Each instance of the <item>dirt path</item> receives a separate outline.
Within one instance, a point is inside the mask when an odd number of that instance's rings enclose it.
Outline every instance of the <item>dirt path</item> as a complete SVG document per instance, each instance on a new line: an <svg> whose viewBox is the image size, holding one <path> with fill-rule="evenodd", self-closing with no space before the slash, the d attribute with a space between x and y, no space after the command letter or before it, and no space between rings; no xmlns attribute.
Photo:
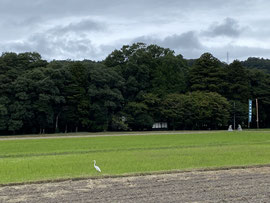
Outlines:
<svg viewBox="0 0 270 203"><path fill-rule="evenodd" d="M133 136L140 135L154 135L175 134L204 134L215 133L219 133L228 132L224 130L198 130L188 131L182 130L180 131L149 131L135 132L137 131L131 132L122 132L94 133L77 133L59 134L55 134L35 135L28 135L4 136L0 136L0 141L9 140L22 140L43 139L50 139L69 138L75 138L94 137L98 137L119 136L130 136L135 135ZM251 132L270 133L270 131L254 131L248 130L250 131L244 131L248 133Z"/></svg>
<svg viewBox="0 0 270 203"><path fill-rule="evenodd" d="M270 202L270 167L262 167L260 168L236 169L215 171L191 172L156 175L152 175L133 177L112 178L98 179L92 179L76 181L69 181L54 183L21 185L17 186L8 186L0 187L0 203L23 202L31 203L42 202L46 203L55 202L133 202Z"/></svg>
<svg viewBox="0 0 270 203"><path fill-rule="evenodd" d="M210 133L225 132L223 131L148 131L146 132L140 132L120 133L116 133L114 132L106 134L107 133L86 133L80 134L82 133L75 134L77 133L72 133L69 135L64 134L60 135L50 134L52 135L33 135L11 136L0 136L0 141L3 140L23 140L42 139L50 139L69 138L75 138L94 137L99 137L118 136L130 136L135 135L133 136L140 135L152 135L175 134L200 134L205 133L203 134Z"/></svg>

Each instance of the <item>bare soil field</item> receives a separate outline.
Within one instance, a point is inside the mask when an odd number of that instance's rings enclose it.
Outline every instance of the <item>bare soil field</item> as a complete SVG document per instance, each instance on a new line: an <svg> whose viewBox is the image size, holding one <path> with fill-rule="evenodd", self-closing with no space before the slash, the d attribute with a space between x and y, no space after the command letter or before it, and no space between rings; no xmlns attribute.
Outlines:
<svg viewBox="0 0 270 203"><path fill-rule="evenodd" d="M270 167L263 167L239 169L221 170L181 172L166 174L126 177L91 179L47 183L37 184L31 184L8 186L4 186L0 187L0 203L23 202L31 203L42 202L46 203L55 202L156 202L247 202L270 202Z"/></svg>

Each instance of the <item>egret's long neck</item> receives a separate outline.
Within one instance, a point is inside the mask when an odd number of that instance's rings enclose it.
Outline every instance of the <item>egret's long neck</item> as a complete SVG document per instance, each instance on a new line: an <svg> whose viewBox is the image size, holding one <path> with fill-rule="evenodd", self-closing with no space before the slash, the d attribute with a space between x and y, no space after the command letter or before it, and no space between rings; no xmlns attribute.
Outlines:
<svg viewBox="0 0 270 203"><path fill-rule="evenodd" d="M96 162L95 160L94 163L94 167L96 163Z"/></svg>

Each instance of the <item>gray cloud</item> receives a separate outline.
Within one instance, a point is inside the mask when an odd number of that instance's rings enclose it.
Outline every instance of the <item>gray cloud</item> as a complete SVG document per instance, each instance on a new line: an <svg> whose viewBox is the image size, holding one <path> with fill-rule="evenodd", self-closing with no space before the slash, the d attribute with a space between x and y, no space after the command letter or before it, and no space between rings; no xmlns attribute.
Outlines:
<svg viewBox="0 0 270 203"><path fill-rule="evenodd" d="M0 41L0 45L4 50L8 51L21 52L34 51L39 52L42 56L48 60L55 59L86 59L84 58L100 60L104 58L105 54L100 50L102 50L98 45L93 45L94 37L88 34L95 33L95 34L106 31L105 23L90 19L91 18L83 18L78 20L76 19L71 19L65 23L61 23L60 25L54 24L50 25L48 29L43 29L43 31L38 32L34 32L26 38L22 40L18 40L3 42ZM12 26L9 30L13 30ZM11 33L18 34L13 32ZM16 25L15 23L12 25Z"/></svg>
<svg viewBox="0 0 270 203"><path fill-rule="evenodd" d="M231 55L239 58L254 55L269 58L270 40L270 30L265 25L270 17L268 9L270 5L270 1L264 0L257 1L247 0L209 0L205 1L191 0L139 0L135 1L119 0L110 1L106 0L29 0L25 1L17 0L0 0L0 52L11 51L19 52L28 51L37 51L47 59L81 59L85 58L97 60L103 59L113 50L120 47L124 44L141 41L150 44L155 44L172 49L188 58L195 58L200 56L203 52L208 51L221 58L226 57L226 52L231 51Z"/></svg>
<svg viewBox="0 0 270 203"><path fill-rule="evenodd" d="M143 36L133 39L132 42L143 42L147 44L157 44L161 46L166 47L173 49L188 49L192 50L201 48L202 46L200 42L195 33L196 32L190 31L188 32L186 32L179 35L176 34L168 36L163 39L160 39L149 36Z"/></svg>
<svg viewBox="0 0 270 203"><path fill-rule="evenodd" d="M0 45L8 50L12 50L16 52L22 52L35 51L40 53L44 58L48 60L57 59L94 59L99 60L104 59L105 55L99 47L94 45L91 40L86 38L82 39L71 39L64 37L57 36L59 37L53 37L49 35L37 34L28 39L27 41L21 42L15 42L4 44L5 43L0 44Z"/></svg>
<svg viewBox="0 0 270 203"><path fill-rule="evenodd" d="M221 36L234 37L238 37L241 33L243 30L243 28L241 28L236 20L231 18L226 18L223 22L219 24L217 23L212 24L209 28L208 30L203 33L204 35L214 37Z"/></svg>
<svg viewBox="0 0 270 203"><path fill-rule="evenodd" d="M104 25L101 23L96 22L90 19L84 19L78 22L72 22L67 25L56 26L49 30L47 31L55 34L60 35L72 32L80 33L82 32L86 32L103 31L106 29L105 25Z"/></svg>
<svg viewBox="0 0 270 203"><path fill-rule="evenodd" d="M165 46L167 46L173 49L179 49L177 48L188 49L197 49L201 48L202 45L201 44L195 33L196 32L190 31L179 35L174 34L176 35L169 36L164 39L162 43Z"/></svg>
<svg viewBox="0 0 270 203"><path fill-rule="evenodd" d="M235 59L244 60L251 56L260 57L265 57L265 58L269 57L270 48L264 48L248 46L243 46L230 44L226 44L222 46L216 47L204 45L201 42L200 36L193 31L188 31L190 32L183 33L179 35L174 35L168 36L163 39L160 39L149 36L143 36L132 40L132 43L139 42L143 42L147 44L156 44L163 47L169 48L173 50L178 54L182 55L186 58L192 58L192 59L200 57L203 53L208 52L212 53L216 57L222 61L226 61L227 52L229 52L230 58L230 63Z"/></svg>
<svg viewBox="0 0 270 203"><path fill-rule="evenodd" d="M270 48L251 47L247 46L243 46L231 45L230 44L225 46L219 47L211 47L205 48L205 52L209 51L210 52L215 56L221 60L223 61L227 61L226 60L227 51L229 54L229 60L230 64L233 60L237 59L240 60L244 60L251 56L256 57L260 57L269 58Z"/></svg>
<svg viewBox="0 0 270 203"><path fill-rule="evenodd" d="M184 56L188 58L197 58L203 53L204 47L201 43L198 37L194 31L190 31L180 34L176 34L168 36L163 39L160 39L155 37L147 36L143 36L136 38L131 41L131 43L142 42L148 44L156 44L162 47L169 48L173 50L178 54L182 54Z"/></svg>

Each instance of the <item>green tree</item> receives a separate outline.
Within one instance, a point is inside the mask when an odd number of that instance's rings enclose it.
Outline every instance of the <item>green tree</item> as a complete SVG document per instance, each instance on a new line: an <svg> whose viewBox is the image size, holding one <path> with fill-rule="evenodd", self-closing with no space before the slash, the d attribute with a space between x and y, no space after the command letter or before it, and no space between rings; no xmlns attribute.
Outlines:
<svg viewBox="0 0 270 203"><path fill-rule="evenodd" d="M217 93L209 92L201 92L197 91L192 93L182 94L169 94L166 98L162 103L162 107L161 111L163 115L167 120L171 129L209 129L207 128L216 129L221 128L228 125L230 104L226 99Z"/></svg>
<svg viewBox="0 0 270 203"><path fill-rule="evenodd" d="M268 72L269 74L270 72L270 60L268 59L252 57L250 57L246 60L241 62L244 67L246 67L250 69L255 69L264 70Z"/></svg>
<svg viewBox="0 0 270 203"><path fill-rule="evenodd" d="M147 46L142 43L137 43L130 46L123 46L121 50L116 50L109 55L103 63L109 67L113 67L119 71L125 81L125 85L122 91L125 99L128 101L141 101L143 95L150 93L162 95L166 95L167 93L180 92L184 92L186 89L186 81L185 77L187 70L187 68L181 55L175 56L173 51L154 45Z"/></svg>
<svg viewBox="0 0 270 203"><path fill-rule="evenodd" d="M186 108L184 109L189 109L189 112L185 113L185 121L189 121L188 125L189 124L193 124L193 128L202 129L206 129L210 128L213 129L217 129L228 125L230 105L226 98L222 97L220 94L213 92L193 92L188 94L188 98L186 104ZM192 107L188 108L189 104Z"/></svg>
<svg viewBox="0 0 270 203"><path fill-rule="evenodd" d="M246 103L246 102L250 97L250 81L248 77L248 73L246 68L245 68L241 65L240 61L235 60L234 62L229 65L226 69L227 91L225 94L226 98L230 100L235 100Z"/></svg>
<svg viewBox="0 0 270 203"><path fill-rule="evenodd" d="M226 84L224 81L225 73L220 61L209 53L204 53L200 58L196 60L195 64L190 68L189 73L189 80L190 90L193 91L201 91L216 92L222 95L224 92L224 87Z"/></svg>
<svg viewBox="0 0 270 203"><path fill-rule="evenodd" d="M91 121L90 125L92 130L97 131L103 131L111 128L113 115L117 114L117 113L123 109L124 99L120 90L121 90L124 84L123 78L113 69L104 66L99 64L90 68L89 77L90 83L88 87L88 97L91 103L90 114Z"/></svg>
<svg viewBox="0 0 270 203"><path fill-rule="evenodd" d="M144 103L130 102L125 106L124 111L126 115L126 122L128 125L132 130L148 130L152 128L154 122L153 118L149 115L148 111L148 107Z"/></svg>
<svg viewBox="0 0 270 203"><path fill-rule="evenodd" d="M67 129L69 124L69 128L76 132L81 129L88 129L91 122L90 119L90 109L91 105L87 93L87 89L89 85L88 74L88 69L80 62L70 62L67 66L68 70L70 74L69 80L66 85L64 92L66 99L67 104L65 109L64 107L65 112L63 112L62 116L67 116L66 123L66 127Z"/></svg>
<svg viewBox="0 0 270 203"><path fill-rule="evenodd" d="M1 96L0 99L0 132L6 130L7 130L8 122L9 118L8 113L7 103L8 105L8 98L6 97Z"/></svg>
<svg viewBox="0 0 270 203"><path fill-rule="evenodd" d="M161 111L161 112L164 118L165 119L166 119L169 125L169 129L170 128L174 130L177 129L181 129L181 128L184 124L185 107L186 97L185 95L181 94L171 94L166 96L165 101L164 99L161 105L162 106Z"/></svg>
<svg viewBox="0 0 270 203"><path fill-rule="evenodd" d="M270 127L270 75L263 71L254 69L255 70L249 70L248 76L249 76L251 87L251 100L252 98L254 103L256 98L257 100L258 98L259 110L259 115L260 127ZM257 120L253 118L253 122L252 126L256 127L255 121ZM255 113L254 116L255 118Z"/></svg>
<svg viewBox="0 0 270 203"><path fill-rule="evenodd" d="M20 133L24 131L24 125L27 125L28 121L30 121L33 116L31 109L31 98L28 85L28 78L23 76L28 72L46 65L48 63L44 60L42 60L40 55L37 53L26 52L28 53L15 54L17 53L4 53L0 58L0 94L5 100L4 105L6 109L1 112L7 112L8 116L5 119L6 132Z"/></svg>

